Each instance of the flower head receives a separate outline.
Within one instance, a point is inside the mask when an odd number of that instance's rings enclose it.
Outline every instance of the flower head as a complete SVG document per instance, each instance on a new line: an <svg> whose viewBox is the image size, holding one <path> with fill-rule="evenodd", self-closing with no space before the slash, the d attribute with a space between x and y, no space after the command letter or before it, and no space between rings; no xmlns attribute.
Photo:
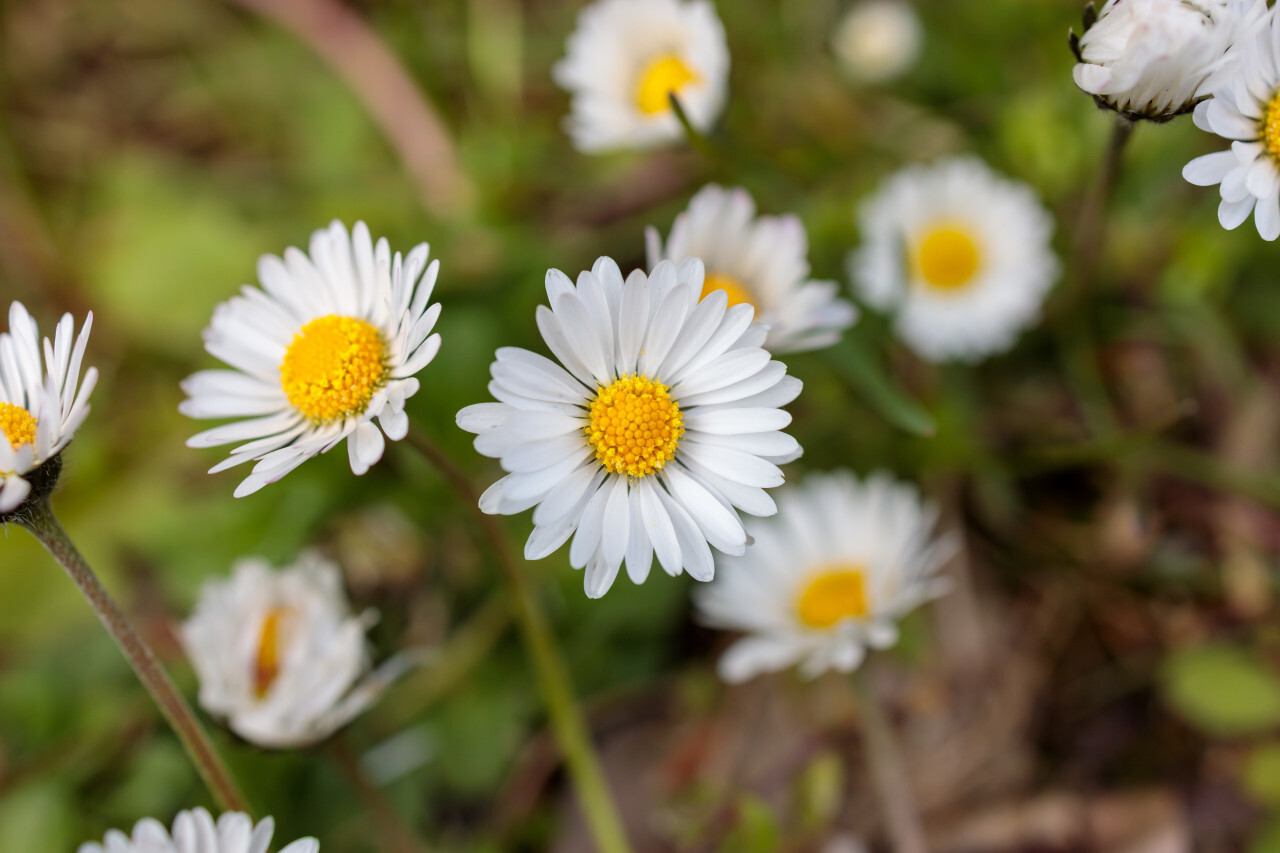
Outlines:
<svg viewBox="0 0 1280 853"><path fill-rule="evenodd" d="M206 582L192 616L181 627L180 638L200 680L199 703L209 713L225 718L230 728L243 738L266 748L291 748L323 739L368 707L407 666L407 658L398 655L370 674L365 632L376 617L371 613L351 616L338 567L312 553L303 554L293 566L277 571L258 558L238 561L229 579Z"/></svg>
<svg viewBox="0 0 1280 853"><path fill-rule="evenodd" d="M871 83L885 82L901 75L915 63L920 55L923 39L923 27L912 6L903 0L862 0L849 9L836 27L831 42L834 54L842 69L852 80Z"/></svg>
<svg viewBox="0 0 1280 853"><path fill-rule="evenodd" d="M385 437L400 441L408 432L405 401L419 389L417 375L439 352L440 335L431 333L440 312L439 303L428 305L438 272L438 260L427 264L428 244L418 244L406 258L392 254L385 238L374 244L364 223L357 223L351 234L337 221L312 235L309 255L290 247L282 258L266 254L257 264L262 289L245 285L241 294L218 306L204 335L206 349L233 369L199 371L182 382L187 396L179 411L193 418L239 418L236 422L201 432L188 440L188 447L209 447L245 441L209 473L256 461L251 473L234 492L239 498L278 480L312 456L326 452L346 439L351 470L361 476L383 456Z"/></svg>
<svg viewBox="0 0 1280 853"><path fill-rule="evenodd" d="M1060 268L1050 246L1053 220L1029 187L1000 177L974 158L959 158L931 165L908 167L891 177L877 195L860 207L864 245L849 256L850 274L864 299L876 308L896 310L895 326L899 336L921 356L936 361L955 359L975 360L1010 347L1021 330L1033 322Z"/></svg>
<svg viewBox="0 0 1280 853"><path fill-rule="evenodd" d="M633 583L644 582L654 557L671 576L687 571L701 581L714 575L711 547L741 555L748 540L737 510L756 515L772 514L776 507L765 490L784 482L778 465L801 454L797 441L781 431L791 419L780 407L797 397L802 385L762 348L766 330L752 326L753 309L748 303L729 307L723 289L703 297L704 275L701 260L661 261L649 275L637 270L624 280L615 262L603 257L574 283L558 270L548 271L546 285L551 307L539 306L536 319L543 338L560 363L519 348L498 349L489 390L500 402L471 405L458 413L458 426L477 435L474 446L482 454L497 458L508 474L483 493L480 507L491 514L515 514L534 506L534 529L525 547L526 559L542 559L573 537L569 553L571 566L585 569L586 595L600 598L611 586L624 559Z"/></svg>
<svg viewBox="0 0 1280 853"><path fill-rule="evenodd" d="M78 848L78 853L267 853L274 830L274 821L270 816L255 824L245 813L231 812L222 814L215 823L209 812L201 807L190 811L180 812L174 820L172 834L161 824L150 817L136 822L131 838L118 830L107 831L103 844L85 843ZM320 844L313 838L303 838L289 844L279 853L317 853Z"/></svg>
<svg viewBox="0 0 1280 853"><path fill-rule="evenodd" d="M0 333L0 517L17 510L32 493L34 482L45 493L53 487L52 478L39 475L69 443L89 412L88 399L97 381L97 368L88 368L81 383L80 372L92 323L91 312L77 337L71 314L64 314L56 328L53 341L40 339L37 324L20 302L10 304L8 332Z"/></svg>
<svg viewBox="0 0 1280 853"><path fill-rule="evenodd" d="M839 286L834 282L809 279L807 236L801 221L793 215L756 217L754 201L745 190L708 185L695 194L686 211L678 215L665 245L652 227L646 231L649 267L664 259L678 262L690 257L701 258L706 268L703 296L717 289L725 290L730 306L746 302L756 307L755 321L769 329L764 348L776 353L816 349L836 344L842 331L852 325L857 315L853 304L838 298Z"/></svg>
<svg viewBox="0 0 1280 853"><path fill-rule="evenodd" d="M554 80L572 95L571 113L566 126L578 150L590 153L626 148L651 147L679 139L684 133L668 99L675 93L690 122L697 130L708 130L721 111L726 93L729 59L724 29L709 0L598 0L581 11L576 29L568 40L567 55L553 69Z"/></svg>
<svg viewBox="0 0 1280 853"><path fill-rule="evenodd" d="M946 591L945 581L934 574L955 553L955 539L934 534L938 511L922 500L914 487L877 473L861 481L849 473L811 475L798 485L779 491L777 517L747 523L756 543L741 556L720 556L716 581L694 594L700 619L714 627L748 633L719 660L719 672L726 681L740 682L759 674L798 665L809 678L831 669L848 673L860 664L867 648L884 649L897 642L897 621L908 611Z"/></svg>

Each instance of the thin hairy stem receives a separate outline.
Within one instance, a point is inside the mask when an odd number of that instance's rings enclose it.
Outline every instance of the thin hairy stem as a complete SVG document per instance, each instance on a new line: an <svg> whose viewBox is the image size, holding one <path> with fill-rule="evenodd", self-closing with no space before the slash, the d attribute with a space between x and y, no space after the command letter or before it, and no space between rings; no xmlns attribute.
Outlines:
<svg viewBox="0 0 1280 853"><path fill-rule="evenodd" d="M339 735L330 742L328 750L338 768L354 792L371 814L376 831L381 840L381 849L387 853L428 853L428 845L401 818L382 790L369 779L361 765L359 757L343 737Z"/></svg>
<svg viewBox="0 0 1280 853"><path fill-rule="evenodd" d="M864 668L856 672L853 680L858 694L869 773L885 817L892 846L896 853L927 853L926 837L904 761L889 721L885 715L869 676Z"/></svg>

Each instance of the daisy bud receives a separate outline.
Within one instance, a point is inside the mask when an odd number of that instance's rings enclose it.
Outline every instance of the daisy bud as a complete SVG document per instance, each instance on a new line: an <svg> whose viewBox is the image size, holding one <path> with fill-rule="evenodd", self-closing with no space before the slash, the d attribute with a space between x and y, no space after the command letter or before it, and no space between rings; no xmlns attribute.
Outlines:
<svg viewBox="0 0 1280 853"><path fill-rule="evenodd" d="M845 74L853 81L872 83L886 82L901 75L915 63L920 55L923 39L923 29L916 13L909 4L900 0L865 0L851 7L836 28L831 44L835 56Z"/></svg>
<svg viewBox="0 0 1280 853"><path fill-rule="evenodd" d="M223 813L216 822L205 808L179 812L173 824L172 833L155 819L145 818L136 824L131 837L117 830L108 831L102 844L85 842L78 849L78 853L168 853L261 853L269 848L274 829L274 820L268 816L255 825L248 814L236 812ZM283 848L279 853L317 853L320 843L314 838L302 838Z"/></svg>

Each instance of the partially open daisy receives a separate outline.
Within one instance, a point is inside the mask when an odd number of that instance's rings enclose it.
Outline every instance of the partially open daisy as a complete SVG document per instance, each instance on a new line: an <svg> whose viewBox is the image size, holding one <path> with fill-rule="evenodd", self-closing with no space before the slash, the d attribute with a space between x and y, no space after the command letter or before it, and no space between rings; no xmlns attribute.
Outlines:
<svg viewBox="0 0 1280 853"><path fill-rule="evenodd" d="M576 147L583 152L654 146L681 138L683 131L668 99L674 92L693 127L708 131L721 111L726 95L729 59L725 33L711 3L706 0L598 0L580 13L576 30L568 40L567 55L553 69L554 80L572 95L571 114L566 125Z"/></svg>
<svg viewBox="0 0 1280 853"><path fill-rule="evenodd" d="M958 158L925 166L910 166L891 177L877 195L862 205L859 216L864 245L849 255L850 274L865 301L879 309L896 311L895 327L900 337L920 355L931 360L975 360L1010 347L1020 332L1036 320L1045 296L1060 271L1050 244L1054 221L1029 187L998 176L976 158Z"/></svg>
<svg viewBox="0 0 1280 853"><path fill-rule="evenodd" d="M52 342L45 337L42 348L37 323L20 302L11 303L8 332L0 333L0 517L19 508L32 492L32 480L39 480L44 488L51 489L57 472L43 478L38 473L66 447L89 412L88 399L97 381L97 369L88 367L81 384L80 373L92 323L91 312L77 336L71 314L62 316Z"/></svg>
<svg viewBox="0 0 1280 853"><path fill-rule="evenodd" d="M756 308L755 321L769 328L765 348L775 353L818 349L838 342L841 332L853 324L857 315L853 304L839 298L837 282L811 280L809 274L807 235L803 225L795 215L755 217L755 202L743 188L727 189L708 184L693 197L686 211L678 215L664 247L657 231L650 227L646 233L649 266L666 259L678 262L693 256L702 259L706 269L703 296L715 290L724 290L730 306L748 302Z"/></svg>
<svg viewBox="0 0 1280 853"><path fill-rule="evenodd" d="M719 672L726 681L739 682L765 672L799 665L803 674L812 678L827 670L852 671L862 662L867 648L885 649L898 641L897 622L905 613L946 591L945 581L935 573L954 553L958 543L951 537L934 534L938 511L920 498L915 488L880 472L860 481L847 471L807 477L801 484L779 491L777 517L747 522L755 543L744 555L719 557L716 581L694 594L699 616L709 626L748 633L725 653L719 663Z"/></svg>
<svg viewBox="0 0 1280 853"><path fill-rule="evenodd" d="M395 656L371 673L365 633L376 617L372 612L351 616L338 566L308 552L291 566L278 571L260 559L239 560L229 579L206 582L192 616L181 626L180 639L200 681L199 703L207 712L225 719L232 731L254 743L267 748L292 748L323 739L368 707L411 662L405 654Z"/></svg>
<svg viewBox="0 0 1280 853"><path fill-rule="evenodd" d="M433 359L440 347L440 334L431 334L441 306L429 303L438 272L438 260L427 264L428 244L418 244L404 260L398 252L393 256L384 237L374 245L364 223L357 223L349 236L345 227L337 221L312 235L309 255L290 247L282 259L268 254L259 260L258 273L263 289L245 286L240 295L218 306L204 336L206 349L233 369L200 371L182 382L188 396L179 410L192 418L242 418L191 437L187 446L203 448L245 441L209 473L256 460L252 473L234 490L239 498L278 480L312 456L328 451L346 438L352 472L362 475L383 456L385 437L400 441L408 432L405 401L420 388L416 375Z"/></svg>
<svg viewBox="0 0 1280 853"><path fill-rule="evenodd" d="M247 814L235 812L224 813L215 822L209 812L202 808L179 812L173 823L172 834L154 818L144 818L135 824L131 837L117 830L107 831L102 844L86 843L79 847L77 853L267 853L274 831L274 821L270 816L255 824ZM317 853L320 844L315 838L302 838L284 847L279 853Z"/></svg>
<svg viewBox="0 0 1280 853"><path fill-rule="evenodd" d="M477 434L475 448L511 472L485 491L480 507L491 514L515 514L534 506L534 529L524 549L528 560L547 557L573 536L568 557L573 568L585 568L586 595L596 599L609 590L624 559L632 581L644 582L654 557L670 575L686 571L699 580L709 580L715 571L710 545L726 553L742 554L748 539L737 511L767 516L777 509L765 490L784 482L778 465L801 454L796 440L781 431L791 419L780 407L797 397L802 385L761 347L766 331L752 325L753 309L748 303L729 307L723 289L700 299L705 280L701 261L660 262L649 276L637 269L625 281L613 260L602 258L574 283L557 269L547 272L546 287L551 307L538 306L537 320L542 336L561 364L520 348L498 349L489 390L501 402L472 405L458 412L458 426Z"/></svg>

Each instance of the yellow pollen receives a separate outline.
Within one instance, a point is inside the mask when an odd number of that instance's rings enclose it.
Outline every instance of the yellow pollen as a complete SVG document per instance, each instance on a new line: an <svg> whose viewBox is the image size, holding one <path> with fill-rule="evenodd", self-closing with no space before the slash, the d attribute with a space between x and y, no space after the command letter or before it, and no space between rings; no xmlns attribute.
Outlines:
<svg viewBox="0 0 1280 853"><path fill-rule="evenodd" d="M738 278L722 273L708 273L705 278L700 300L717 290L724 290L728 297L728 306L746 303L754 306L754 302L750 291L739 282Z"/></svg>
<svg viewBox="0 0 1280 853"><path fill-rule="evenodd" d="M293 617L293 611L284 607L276 607L269 611L262 625L254 671L254 691L258 699L265 697L278 676L283 656L283 635Z"/></svg>
<svg viewBox="0 0 1280 853"><path fill-rule="evenodd" d="M812 577L799 595L796 603L798 618L806 626L817 629L829 629L846 618L863 618L869 613L869 603L867 594L865 568L855 565L836 565L826 568Z"/></svg>
<svg viewBox="0 0 1280 853"><path fill-rule="evenodd" d="M962 226L945 224L933 227L917 245L915 259L917 272L924 281L933 287L942 290L958 290L970 285L980 266L981 258L978 244L970 230Z"/></svg>
<svg viewBox="0 0 1280 853"><path fill-rule="evenodd" d="M0 402L0 430L8 440L11 446L15 451L27 444L34 444L36 436L37 420L25 408L6 402Z"/></svg>
<svg viewBox="0 0 1280 853"><path fill-rule="evenodd" d="M590 424L583 428L597 458L608 471L638 478L662 469L673 456L684 431L678 403L670 397L668 386L641 376L626 375L616 380L606 388L600 388L590 407Z"/></svg>
<svg viewBox="0 0 1280 853"><path fill-rule="evenodd" d="M636 103L640 110L648 116L666 112L670 109L669 93L678 93L687 84L697 82L700 78L680 58L673 54L665 54L649 62L638 77L635 92Z"/></svg>
<svg viewBox="0 0 1280 853"><path fill-rule="evenodd" d="M1260 123L1264 142L1267 149L1273 158L1280 160L1280 90L1277 90L1268 103Z"/></svg>
<svg viewBox="0 0 1280 853"><path fill-rule="evenodd" d="M375 394L387 381L386 345L377 329L364 320L329 314L305 324L287 348L280 370L282 386L289 403L314 423L332 422L362 412Z"/></svg>

